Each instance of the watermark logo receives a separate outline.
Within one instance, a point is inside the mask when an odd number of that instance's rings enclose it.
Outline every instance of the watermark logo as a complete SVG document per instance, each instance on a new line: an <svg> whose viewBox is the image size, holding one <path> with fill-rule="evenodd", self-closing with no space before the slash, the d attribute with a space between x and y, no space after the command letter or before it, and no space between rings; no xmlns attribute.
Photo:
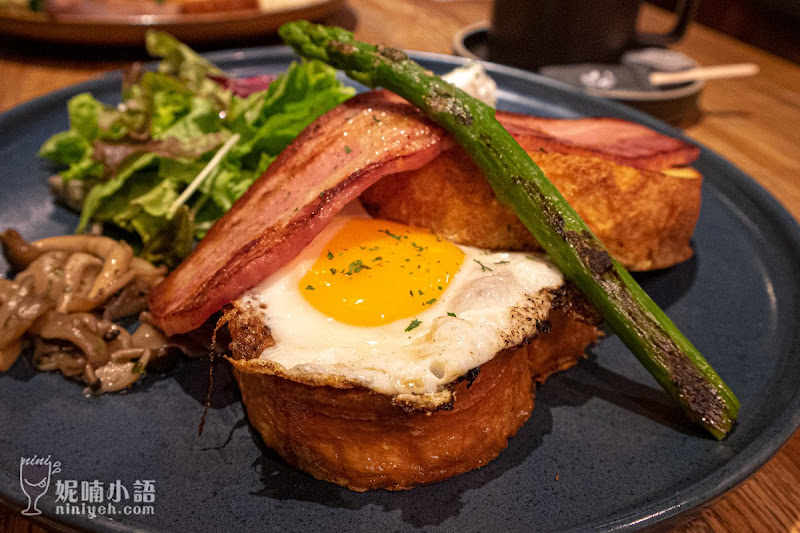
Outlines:
<svg viewBox="0 0 800 533"><path fill-rule="evenodd" d="M58 461L52 461L50 454L46 457L40 457L35 455L32 457L22 457L20 461L20 485L23 492L28 497L28 505L26 509L22 511L23 515L33 516L42 514L37 506L40 498L48 491L50 484L52 475L61 472L61 463Z"/></svg>
<svg viewBox="0 0 800 533"><path fill-rule="evenodd" d="M83 515L91 519L104 515L153 515L156 490L155 479L138 479L127 485L120 480L105 482L97 480L56 479L54 483L55 487L55 515ZM51 460L50 456L44 457L21 457L20 468L20 486L28 498L28 507L21 513L25 515L38 515L42 514L37 505L39 498L47 492L51 484L52 476L61 472L61 462Z"/></svg>
<svg viewBox="0 0 800 533"><path fill-rule="evenodd" d="M100 480L82 481L69 479L56 481L56 501L55 514L60 515L83 515L93 519L100 515L153 515L156 489L154 480L135 480L131 486L126 486L120 479L106 484Z"/></svg>

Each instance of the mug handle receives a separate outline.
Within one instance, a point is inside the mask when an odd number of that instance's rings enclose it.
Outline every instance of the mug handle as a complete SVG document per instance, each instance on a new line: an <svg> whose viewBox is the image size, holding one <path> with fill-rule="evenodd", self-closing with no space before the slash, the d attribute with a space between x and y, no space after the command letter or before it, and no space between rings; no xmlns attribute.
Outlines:
<svg viewBox="0 0 800 533"><path fill-rule="evenodd" d="M634 38L636 44L644 46L665 46L676 42L682 38L689 24L693 18L699 2L696 0L679 0L676 12L678 19L674 27L669 32L664 34L648 33L637 33Z"/></svg>

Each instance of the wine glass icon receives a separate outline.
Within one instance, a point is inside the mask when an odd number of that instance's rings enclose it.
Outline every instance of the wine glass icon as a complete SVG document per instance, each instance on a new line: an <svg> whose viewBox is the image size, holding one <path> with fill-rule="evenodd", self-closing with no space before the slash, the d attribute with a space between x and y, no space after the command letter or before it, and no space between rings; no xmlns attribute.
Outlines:
<svg viewBox="0 0 800 533"><path fill-rule="evenodd" d="M22 458L20 464L20 485L22 490L28 498L28 507L22 511L23 515L33 516L43 514L37 507L38 501L42 495L46 493L50 485L51 471L51 465L50 461L45 462L39 461L32 461Z"/></svg>

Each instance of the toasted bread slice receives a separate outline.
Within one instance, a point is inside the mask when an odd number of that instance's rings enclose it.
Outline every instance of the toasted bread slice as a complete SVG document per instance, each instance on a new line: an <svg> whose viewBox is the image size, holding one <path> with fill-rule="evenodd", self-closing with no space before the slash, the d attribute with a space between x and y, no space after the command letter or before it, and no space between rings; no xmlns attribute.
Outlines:
<svg viewBox="0 0 800 533"><path fill-rule="evenodd" d="M598 337L598 319L580 296L564 289L552 302L549 316L550 334L541 333L528 344L506 350L451 384L448 404L415 404L332 377L329 382L301 382L258 358L274 342L262 320L235 306L226 316L232 340L230 357L250 420L265 441L287 461L319 478L359 491L378 488L398 490L441 480L477 468L495 458L530 415L533 405L534 383L575 364ZM664 267L690 257L689 242L699 211L701 177L689 168L672 176L659 172L642 170L589 156L534 152L532 156L616 257L631 268L642 270ZM372 215L430 229L446 239L471 246L498 249L529 249L538 246L510 209L499 203L478 169L460 149L452 149L419 170L388 177L362 194L362 202Z"/></svg>
<svg viewBox="0 0 800 533"><path fill-rule="evenodd" d="M530 155L616 259L631 270L640 271L664 268L684 261L692 255L690 240L699 215L702 179L699 173L688 167L661 172L639 169L584 155L551 153L532 151ZM431 163L417 170L394 175L378 182L362 194L361 201L372 216L430 229L442 237L454 242L490 249L524 250L538 248L537 243L510 208L498 202L490 186L478 168L460 147L444 152Z"/></svg>
<svg viewBox="0 0 800 533"><path fill-rule="evenodd" d="M258 364L261 351L273 342L259 317L248 314L246 310L234 308L225 315L232 338L230 357L250 421L268 446L274 449L289 463L321 479L359 491L380 488L399 491L420 484L439 481L484 465L497 456L507 445L508 440L530 416L533 407L534 381L540 382L554 372L571 367L582 357L587 346L598 338L597 321L576 296L555 298L550 313L550 334L541 334L527 345L505 350L483 365L452 383L453 402L434 410L412 408L390 396L338 381L316 386L298 382L275 374L268 366Z"/></svg>

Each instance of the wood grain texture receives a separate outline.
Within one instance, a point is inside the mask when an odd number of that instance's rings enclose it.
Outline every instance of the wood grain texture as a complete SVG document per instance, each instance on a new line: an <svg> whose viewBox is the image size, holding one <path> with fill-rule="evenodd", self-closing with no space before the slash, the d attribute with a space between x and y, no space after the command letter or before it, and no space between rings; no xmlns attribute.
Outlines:
<svg viewBox="0 0 800 533"><path fill-rule="evenodd" d="M692 25L684 40L674 48L693 57L702 65L753 62L761 66L761 74L752 78L708 82L701 97L701 114L695 123L686 128L686 133L731 161L769 190L796 218L800 219L800 81L800 67L699 25ZM673 530L680 532L761 532L800 531L800 434L796 434L758 473L738 487L701 510L688 515L685 522ZM353 28L358 38L410 49L449 53L451 36L462 26L490 18L491 0L350 0L348 8L325 21ZM52 47L0 41L0 111L59 88L88 79L142 56L141 52L73 49L53 51ZM19 533L53 531L21 516L14 510L0 506L0 531ZM644 6L641 23L643 29L662 30L670 24L670 15L656 8Z"/></svg>

